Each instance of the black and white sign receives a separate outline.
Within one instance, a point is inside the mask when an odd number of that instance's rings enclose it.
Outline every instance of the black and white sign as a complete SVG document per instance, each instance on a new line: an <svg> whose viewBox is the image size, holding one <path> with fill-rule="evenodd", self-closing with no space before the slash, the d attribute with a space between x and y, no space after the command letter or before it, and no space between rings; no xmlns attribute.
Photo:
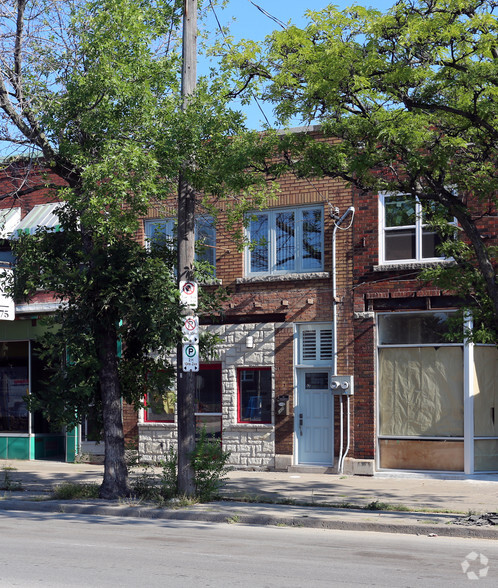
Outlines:
<svg viewBox="0 0 498 588"><path fill-rule="evenodd" d="M199 320L198 316L192 316L185 316L182 328L183 341L191 343L199 343Z"/></svg>
<svg viewBox="0 0 498 588"><path fill-rule="evenodd" d="M192 371L196 372L199 371L199 347L197 344L187 343L183 343L183 359L182 363L184 372Z"/></svg>
<svg viewBox="0 0 498 588"><path fill-rule="evenodd" d="M180 281L179 285L180 287L180 299L181 303L191 308L196 309L198 305L198 285L196 282L188 281Z"/></svg>
<svg viewBox="0 0 498 588"><path fill-rule="evenodd" d="M7 320L11 321L15 320L15 305L14 301L12 297L8 296L4 293L4 288L5 284L9 282L12 274L12 270L8 268L0 268L0 320Z"/></svg>

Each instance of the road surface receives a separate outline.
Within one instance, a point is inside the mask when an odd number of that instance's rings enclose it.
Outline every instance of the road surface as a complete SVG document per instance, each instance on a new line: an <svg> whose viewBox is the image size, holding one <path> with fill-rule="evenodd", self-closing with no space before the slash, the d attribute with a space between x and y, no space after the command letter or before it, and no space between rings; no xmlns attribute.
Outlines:
<svg viewBox="0 0 498 588"><path fill-rule="evenodd" d="M4 512L0 514L0 587L128 587L266 587L297 587L348 586L389 587L434 586L438 588L477 585L498 586L498 541L299 528L243 526L234 521L226 524L164 520L156 521L126 518L46 513Z"/></svg>

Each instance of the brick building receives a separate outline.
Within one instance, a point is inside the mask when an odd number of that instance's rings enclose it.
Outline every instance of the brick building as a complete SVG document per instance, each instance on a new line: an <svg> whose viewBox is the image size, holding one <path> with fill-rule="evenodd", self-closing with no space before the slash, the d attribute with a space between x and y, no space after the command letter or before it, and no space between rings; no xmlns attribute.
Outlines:
<svg viewBox="0 0 498 588"><path fill-rule="evenodd" d="M44 367L36 352L36 338L41 332L40 317L54 311L58 303L50 292L38 292L29 304L16 304L4 298L0 302L1 317L0 328L0 459L58 459L73 461L78 450L76 431L54 431L40 413L29 413L22 397L36 390L44 377ZM9 241L17 231L34 232L38 226L47 226L57 230L58 218L55 212L57 205L52 189L38 187L47 184L46 169L35 167L27 176L25 164L14 162L4 169L0 178L0 269L5 271L14 261ZM21 187L29 194L18 200L4 196ZM64 185L57 177L52 176L49 182Z"/></svg>
<svg viewBox="0 0 498 588"><path fill-rule="evenodd" d="M284 468L294 465L320 466L328 470L336 463L340 447L339 404L329 390L335 360L340 373L351 374L354 364L351 296L353 260L352 255L352 191L340 182L327 179L310 181L289 175L279 180L280 192L267 210L252 211L245 236L254 245L241 250L234 241L233 233L225 228L225 212L221 210L215 224L203 216L198 232L203 234L210 248L210 260L216 267L216 277L231 293L218 325L201 326L220 336L216 359L210 362L202 361L197 378L197 422L211 434L222 439L224 447L231 451L231 463L237 468ZM174 405L166 402L162 407L146 407L138 416L139 453L144 460L158 460L176 439ZM153 241L155 230L172 234L174 206L162 211L151 209L149 217L144 220L144 242ZM333 241L335 233L335 287L337 304L333 304ZM341 228L350 230L334 230L335 222L346 213ZM334 330L334 311L338 317Z"/></svg>
<svg viewBox="0 0 498 588"><path fill-rule="evenodd" d="M449 263L437 256L437 238L424 224L418 202L399 194L360 194L338 181L325 178L310 181L289 175L281 179L279 197L265 210L253 210L245 234L252 247L238 248L231 231L225 228L226 211L221 210L217 221L201 214L196 229L206 248L198 254L216 267L216 277L231 293L218 323L200 324L220 337L216 358L202 358L197 378L196 421L231 451L231 463L238 468L320 467L324 470L369 475L380 469L463 472L467 474L498 471L498 424L494 421L498 391L498 348L443 338L447 318L460 304L454 296L417 280L420 270L430 264ZM49 312L55 304L50 294L41 293L30 305L17 305L15 321L0 321L2 400L0 404L0 458L74 458L75 453L100 453L104 448L91 440L91 423L86 422L77 433L50 435L43 420L22 410L20 400L25 391L36 387L37 366L33 356L39 314ZM127 441L137 444L142 460L159 460L176 440L175 394L173 389L161 399L148 398L138 414L124 404L123 419ZM19 203L3 200L4 235L20 228L34 229L37 224L57 223L45 190L33 192ZM170 235L174 233L175 201L150 209L137 238L152 247L158 233ZM487 233L496 240L498 216L488 215L481 220ZM10 262L8 243L4 240L0 260ZM15 179L12 175L5 179L4 193ZM6 399L9 385L14 392Z"/></svg>
<svg viewBox="0 0 498 588"><path fill-rule="evenodd" d="M498 395L498 351L495 345L477 345L464 340L463 336L449 342L444 336L447 320L461 302L451 294L417 280L420 271L428 265L452 262L438 257L437 236L426 227L419 203L406 195L392 194L356 194L354 200L357 212L353 229L354 263L353 279L355 383L353 442L352 457L371 461L371 469L419 470L473 473L498 471L498 424L495 420L495 408ZM481 217L481 230L496 242L498 215L492 211Z"/></svg>

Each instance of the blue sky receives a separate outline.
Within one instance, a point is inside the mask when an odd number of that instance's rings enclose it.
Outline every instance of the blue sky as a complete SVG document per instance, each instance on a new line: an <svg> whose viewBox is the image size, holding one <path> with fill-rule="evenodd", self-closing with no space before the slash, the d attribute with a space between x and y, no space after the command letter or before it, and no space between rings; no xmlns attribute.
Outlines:
<svg viewBox="0 0 498 588"><path fill-rule="evenodd" d="M274 30L280 28L278 24L259 10L254 3L279 20L285 23L289 21L298 26L303 26L307 23L304 13L308 10L321 10L331 3L340 9L345 8L354 4L374 7L382 11L386 10L394 4L396 0L338 0L330 2L326 0L253 0L254 4L248 0L230 0L224 10L217 8L216 12L222 25L230 24L230 30L236 41L243 38L260 41ZM261 125L262 115L256 104L240 108L245 112L249 128L260 129ZM267 117L272 121L271 106L262 104L263 109ZM199 68L202 72L202 62ZM212 26L216 26L215 20ZM232 17L236 19L233 23Z"/></svg>

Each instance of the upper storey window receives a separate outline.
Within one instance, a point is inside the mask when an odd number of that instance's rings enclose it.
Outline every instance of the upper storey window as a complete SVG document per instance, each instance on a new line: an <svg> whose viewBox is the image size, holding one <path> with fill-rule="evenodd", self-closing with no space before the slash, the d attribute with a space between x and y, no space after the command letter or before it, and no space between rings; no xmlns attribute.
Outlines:
<svg viewBox="0 0 498 588"><path fill-rule="evenodd" d="M401 194L380 194L381 241L381 262L416 262L443 259L437 252L437 248L441 241L437 233L426 222L425 214L419 200L409 195Z"/></svg>
<svg viewBox="0 0 498 588"><path fill-rule="evenodd" d="M196 261L205 261L215 268L216 260L216 231L214 221L211 217L197 217L195 223L196 254L195 257ZM165 240L172 243L173 239L176 234L176 219L170 218L165 219L157 219L145 220L144 224L146 243L153 246L155 242L160 242Z"/></svg>
<svg viewBox="0 0 498 588"><path fill-rule="evenodd" d="M323 207L310 207L306 208L283 209L252 213L248 226L247 234L250 244L246 251L246 274L251 275L267 275L294 272L311 272L323 270Z"/></svg>

